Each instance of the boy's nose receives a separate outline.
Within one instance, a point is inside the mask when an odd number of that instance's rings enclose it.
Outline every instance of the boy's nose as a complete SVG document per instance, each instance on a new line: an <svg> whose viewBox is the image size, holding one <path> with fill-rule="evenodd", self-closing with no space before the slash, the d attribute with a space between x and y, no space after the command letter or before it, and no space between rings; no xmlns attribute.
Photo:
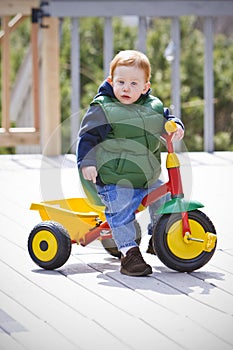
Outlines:
<svg viewBox="0 0 233 350"><path fill-rule="evenodd" d="M129 91L129 85L128 84L124 84L123 89L123 91Z"/></svg>

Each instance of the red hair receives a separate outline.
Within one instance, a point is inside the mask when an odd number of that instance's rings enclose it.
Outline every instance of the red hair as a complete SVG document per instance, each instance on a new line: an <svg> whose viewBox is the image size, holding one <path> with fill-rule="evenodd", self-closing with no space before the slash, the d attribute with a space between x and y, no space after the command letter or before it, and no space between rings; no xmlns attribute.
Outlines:
<svg viewBox="0 0 233 350"><path fill-rule="evenodd" d="M144 71L145 75L146 82L149 82L151 74L151 68L149 60L146 55L141 52L134 50L123 50L125 51L120 51L113 59L110 64L110 76L112 80L113 78L114 72L117 66L134 66Z"/></svg>

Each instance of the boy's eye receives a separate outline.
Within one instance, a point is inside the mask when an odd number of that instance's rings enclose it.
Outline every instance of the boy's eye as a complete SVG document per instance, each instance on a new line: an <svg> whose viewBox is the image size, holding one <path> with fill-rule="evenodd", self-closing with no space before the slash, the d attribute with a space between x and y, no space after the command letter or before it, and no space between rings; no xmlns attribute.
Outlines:
<svg viewBox="0 0 233 350"><path fill-rule="evenodd" d="M138 84L135 82L130 83L134 86L136 86Z"/></svg>

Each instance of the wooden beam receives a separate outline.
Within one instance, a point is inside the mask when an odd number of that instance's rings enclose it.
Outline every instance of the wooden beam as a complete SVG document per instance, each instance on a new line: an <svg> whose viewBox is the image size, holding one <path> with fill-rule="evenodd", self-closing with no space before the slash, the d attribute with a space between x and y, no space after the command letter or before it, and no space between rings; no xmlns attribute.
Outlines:
<svg viewBox="0 0 233 350"><path fill-rule="evenodd" d="M42 77L41 81L42 101L41 111L42 151L45 156L52 156L59 155L61 151L61 136L60 113L60 96L59 51L59 20L56 18L49 17L44 19L44 24L47 28L43 28L42 37Z"/></svg>
<svg viewBox="0 0 233 350"><path fill-rule="evenodd" d="M4 129L0 129L0 147L13 147L19 145L25 145L40 144L40 133L34 130L34 128L12 128L7 131Z"/></svg>
<svg viewBox="0 0 233 350"><path fill-rule="evenodd" d="M21 14L17 14L13 19L9 21L8 26L9 30L8 28L8 33L10 33L15 29L17 28L20 23L25 20L28 16L25 16ZM4 36L4 32L2 29L0 32L0 44L2 40L2 39Z"/></svg>
<svg viewBox="0 0 233 350"><path fill-rule="evenodd" d="M1 0L0 7L0 16L13 15L20 13L24 15L30 15L31 13L31 9L34 7L39 7L40 5L40 0Z"/></svg>
<svg viewBox="0 0 233 350"><path fill-rule="evenodd" d="M10 127L10 117L9 112L10 114L10 52L9 31L8 23L9 21L9 17L4 15L3 20L3 29L5 34L3 38L2 49L2 127L6 129L7 131Z"/></svg>

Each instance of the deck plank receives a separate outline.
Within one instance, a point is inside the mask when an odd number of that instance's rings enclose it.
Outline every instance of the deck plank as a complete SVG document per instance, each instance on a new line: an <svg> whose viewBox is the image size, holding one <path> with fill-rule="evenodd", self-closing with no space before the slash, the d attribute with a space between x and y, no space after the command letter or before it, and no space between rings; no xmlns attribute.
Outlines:
<svg viewBox="0 0 233 350"><path fill-rule="evenodd" d="M86 349L134 349L145 348L149 350L157 347L162 350L177 349L194 350L208 346L213 349L233 349L233 247L231 237L231 209L230 200L233 194L229 184L233 174L233 160L232 153L219 153L211 155L203 153L186 155L183 163L192 164L192 196L205 204L204 212L212 218L219 236L217 250L209 263L199 270L189 274L181 274L166 268L155 256L145 253L149 237L145 235L148 219L148 211L140 213L139 220L143 233L141 248L145 259L153 268L153 274L145 278L136 278L120 275L120 262L106 253L98 241L86 247L73 245L71 256L65 265L55 271L46 271L41 269L31 260L27 251L27 238L34 225L41 221L37 211L29 211L31 202L82 196L77 177L75 156L50 158L37 155L0 156L0 220L1 224L0 237L0 270L1 274L0 293L0 309L13 320L12 332L7 332L0 328L0 349L13 350L32 349ZM223 175L221 187L214 186ZM215 191L207 191L206 183L210 188L214 187Z"/></svg>
<svg viewBox="0 0 233 350"><path fill-rule="evenodd" d="M127 310L131 304L128 300L126 301L119 296L125 286L135 293L139 294L149 301L149 308L145 308L141 301L136 303L137 307L134 312L138 314L141 304L142 306L140 317L152 315L151 322L159 327L161 332L166 332L170 333L174 331L173 338L180 342L183 338L183 343L188 349L192 349L200 345L199 341L205 339L210 344L218 344L227 348L231 348L233 344L232 336L229 332L229 328L232 323L232 318L228 315L219 311L192 298L178 289L176 285L179 276L177 276L173 284L161 281L158 277L159 274L154 272L153 277L148 277L144 279L139 279L121 275L118 270L119 266L115 261L113 264L108 263L109 259L105 255L97 254L91 258L95 262L90 262L90 257L83 254L76 257L101 273L96 276L103 281L95 287L95 291L102 295L108 296L108 289L105 287L111 287L111 299L113 295L113 287L116 281L122 285L116 293L117 298L113 299L118 302L120 307ZM220 318L227 327L220 330L216 340L214 335L212 326L208 327L206 320L209 316L214 322L216 328L219 323ZM89 276L86 274L85 279L82 283L89 287L93 286L93 279L88 283ZM189 344L188 341L190 329L198 335L193 337L193 341ZM181 334L182 339L177 339L178 334L176 329L180 327L185 332ZM80 284L80 276L73 273L70 278L74 279ZM199 317L205 312L205 319ZM155 309L154 302L157 306L158 310ZM177 318L180 322L173 322ZM148 253L145 258L148 262ZM175 275L182 275L175 273L171 272ZM155 317L159 314L159 318ZM183 335L187 335L187 339ZM190 308L192 312L189 312Z"/></svg>
<svg viewBox="0 0 233 350"><path fill-rule="evenodd" d="M1 263L1 272L5 282L3 286L4 290L10 297L32 313L36 315L59 333L62 333L65 338L71 341L70 345L86 349L92 348L95 344L95 334L102 338L101 345L105 350L110 346L114 348L119 347L123 349L131 347L125 346L124 342L111 334L98 324L98 318L92 317L87 317L86 312L80 311L82 305L88 305L88 296L85 289L72 288L72 283L66 278L56 271L46 271L39 269L30 269L35 266L29 259L23 250L18 248L9 242L5 244L5 250L1 250L1 259L8 263ZM93 337L87 337L88 330L92 333ZM94 311L95 312L95 305L99 304L100 300L95 300ZM86 330L79 333L79 327ZM11 259L17 254L18 260ZM54 337L49 337L50 341L53 341ZM50 345L56 346L56 342ZM67 347L61 347L62 350Z"/></svg>
<svg viewBox="0 0 233 350"><path fill-rule="evenodd" d="M55 347L55 348L60 350L68 348L73 350L78 349L77 345L72 344L69 339L66 339L62 334L52 327L48 325L48 323L41 319L35 314L30 310L28 310L27 305L21 305L19 298L13 298L13 296L9 296L1 292L0 295L1 307L7 310L8 314L19 323L22 325L22 330L14 331L14 330L9 333L4 333L0 334L2 337L0 344L1 348L6 348L7 350L14 349L33 349L37 350L42 349L48 349L49 346ZM49 343L52 339L52 344ZM34 296L35 300L37 298Z"/></svg>
<svg viewBox="0 0 233 350"><path fill-rule="evenodd" d="M53 272L43 271L28 272L27 259L21 249L18 253L19 262L24 261L21 271L26 279L27 291L37 288L37 299L40 297L39 304L44 304L45 297L51 306L55 303L55 306L59 302L59 308L62 314L69 314L67 308L71 309L74 314L68 323L73 323L75 318L77 322L82 322L84 327L88 327L88 323L95 323L91 327L93 333L95 326L99 324L98 334L102 329L104 337L101 341L101 348L112 346L114 349L118 346L122 347L139 349L139 342L143 346L142 342L148 339L153 338L158 340L162 347L167 347L171 346L175 349L181 349L181 347L176 345L173 340L168 339L165 335L161 335L158 331L138 318L135 317L124 310L117 307L112 303L102 299L101 296L96 297L96 292L88 291L85 284L82 286L75 284L57 271ZM17 264L13 264L11 259L8 254L4 255L4 251L1 251L1 256L6 260L8 255L11 266L11 270L5 266L1 266L1 271L6 271L8 275L12 274L12 269L17 270ZM52 317L45 311L39 316L44 319L49 319L49 323L59 330L58 325ZM34 312L38 314L39 310L31 305L34 303L27 298L27 306ZM9 249L12 255L15 255L15 248L9 243ZM79 340L83 346L87 349L90 344L82 343L83 339ZM19 302L25 305L26 300L20 297ZM12 276L16 285L19 276ZM83 274L85 278L87 273L85 265ZM17 296L11 293L12 299ZM124 326L130 323L130 328ZM44 296L45 292L47 292L48 296ZM97 271L93 270L93 275ZM30 291L30 295L35 294ZM104 335L106 329L108 333ZM57 310L56 317L59 313ZM53 284L50 280L53 279ZM68 291L68 296L65 292ZM119 333L121 338L119 339Z"/></svg>

